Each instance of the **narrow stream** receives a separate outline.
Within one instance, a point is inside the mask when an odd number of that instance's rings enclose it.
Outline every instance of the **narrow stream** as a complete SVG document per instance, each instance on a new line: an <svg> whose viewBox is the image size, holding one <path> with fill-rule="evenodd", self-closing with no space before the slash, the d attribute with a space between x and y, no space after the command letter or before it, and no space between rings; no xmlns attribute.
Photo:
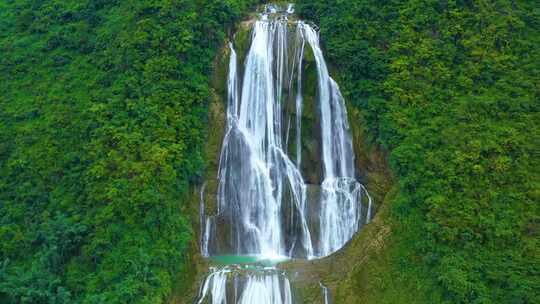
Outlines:
<svg viewBox="0 0 540 304"><path fill-rule="evenodd" d="M239 58L233 42L229 44L230 56L228 77L227 124L220 157L217 194L217 214L206 216L203 195L201 201L202 254L214 264L201 288L198 303L220 304L225 303L262 304L299 303L294 297L288 274L275 265L289 259L319 259L340 250L371 217L372 201L364 186L355 179L353 145L348 124L346 107L338 85L330 76L319 42L319 34L313 26L295 18L294 5L285 6L266 5L252 26L250 44L245 58ZM307 82L308 72L316 73L315 92L309 95ZM305 130L309 107L315 116L313 120L317 127ZM324 303L328 303L330 297L328 289L321 283ZM317 148L317 160L305 159L314 153L304 150Z"/></svg>

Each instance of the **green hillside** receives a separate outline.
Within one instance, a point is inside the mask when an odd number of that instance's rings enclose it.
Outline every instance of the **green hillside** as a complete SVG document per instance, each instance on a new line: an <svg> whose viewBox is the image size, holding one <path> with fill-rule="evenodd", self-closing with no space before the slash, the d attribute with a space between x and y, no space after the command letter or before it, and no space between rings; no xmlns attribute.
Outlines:
<svg viewBox="0 0 540 304"><path fill-rule="evenodd" d="M399 192L390 204L392 227L391 271L410 287L415 286L416 290L403 290L404 294L413 294L415 303L540 303L540 245L539 241L540 163L539 151L540 137L540 7L533 1L322 1L299 1L301 13L319 25L327 56L339 72L338 79L350 102L362 110L373 140L390 152L389 161L399 183ZM371 283L374 288L370 293L379 294L374 303L398 303L396 298L384 300L385 282ZM361 288L361 280L347 288Z"/></svg>

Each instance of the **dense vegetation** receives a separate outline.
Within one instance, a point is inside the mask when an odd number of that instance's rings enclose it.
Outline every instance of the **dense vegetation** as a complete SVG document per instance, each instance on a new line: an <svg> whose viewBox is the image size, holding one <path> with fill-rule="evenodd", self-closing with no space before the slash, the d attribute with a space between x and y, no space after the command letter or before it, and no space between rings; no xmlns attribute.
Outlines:
<svg viewBox="0 0 540 304"><path fill-rule="evenodd" d="M201 152L205 137L212 61L226 33L254 1L244 0L97 1L87 0L0 0L0 303L159 303L167 298L186 272L185 255L193 236L183 203L189 186L200 181L205 161ZM399 191L389 207L392 226L391 269L384 269L415 287L413 299L419 303L540 303L539 209L540 193L540 114L540 9L536 1L451 1L435 0L381 1L297 0L301 14L319 24L327 58L334 66L347 99L362 112L373 140L389 151L391 165L399 181ZM378 303L398 303L383 296L383 283Z"/></svg>
<svg viewBox="0 0 540 304"><path fill-rule="evenodd" d="M339 72L339 81L349 100L363 111L368 128L374 140L390 152L390 162L399 182L399 191L391 206L392 234L391 271L415 290L405 290L418 303L540 303L539 203L540 199L539 115L540 99L540 9L536 1L452 1L430 0L392 1L367 0L361 1L318 0L314 1L298 1L302 14L320 25L327 56ZM399 298L391 300L384 297L383 289L376 303L399 303Z"/></svg>
<svg viewBox="0 0 540 304"><path fill-rule="evenodd" d="M200 179L203 162L200 149L204 141L212 59L225 38L225 30L234 24L252 1L245 0L155 1L134 1L54 0L48 1L8 0L0 3L0 303L160 303L169 295L185 271L185 253L193 234L181 204L190 184Z"/></svg>

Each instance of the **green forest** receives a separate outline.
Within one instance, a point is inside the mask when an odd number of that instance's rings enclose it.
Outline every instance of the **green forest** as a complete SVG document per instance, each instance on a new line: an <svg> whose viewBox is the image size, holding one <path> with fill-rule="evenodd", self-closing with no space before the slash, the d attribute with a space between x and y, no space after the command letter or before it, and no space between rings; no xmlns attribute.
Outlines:
<svg viewBox="0 0 540 304"><path fill-rule="evenodd" d="M168 303L175 293L192 287L190 261L197 238L191 190L201 184L208 161L203 150L208 137L208 123L215 58L238 24L263 1L237 0L147 0L133 1L77 0L0 0L0 303L111 303ZM398 188L385 213L391 226L391 246L387 246L388 264L384 269L414 290L403 288L403 294L414 295L414 303L540 304L540 6L536 1L366 0L295 0L299 16L318 25L326 59L339 74L334 75L349 103L360 112L363 119L349 122L365 128L369 141L385 151ZM378 303L411 303L384 297L387 283L381 282L371 292L380 296Z"/></svg>
<svg viewBox="0 0 540 304"><path fill-rule="evenodd" d="M533 1L349 1L322 1L299 1L302 13L320 25L327 56L337 67L348 99L363 111L372 139L388 151L390 164L399 184L399 193L390 206L394 234L393 264L396 273L406 281L413 281L418 288L416 298L417 303L540 303L540 245L539 241L540 163L539 151L540 137L540 6Z"/></svg>
<svg viewBox="0 0 540 304"><path fill-rule="evenodd" d="M247 9L248 1L67 1L63 0L45 1L0 1L0 179L0 303L161 303L169 296L184 272L187 250L193 236L189 218L182 211L189 185L199 182L204 161L201 154L210 88L208 78L213 58L225 39L227 29L240 19L241 13Z"/></svg>

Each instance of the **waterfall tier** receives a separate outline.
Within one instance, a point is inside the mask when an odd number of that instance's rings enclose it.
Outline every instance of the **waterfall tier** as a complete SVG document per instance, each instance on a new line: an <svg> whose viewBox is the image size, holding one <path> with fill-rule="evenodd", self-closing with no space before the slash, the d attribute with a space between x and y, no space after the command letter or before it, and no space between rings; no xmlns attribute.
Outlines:
<svg viewBox="0 0 540 304"><path fill-rule="evenodd" d="M201 289L197 304L207 303L218 304L227 303L250 304L292 304L293 302L290 282L284 273L274 268L263 268L252 266L243 266L234 265L218 268L211 269L211 273L206 279Z"/></svg>

